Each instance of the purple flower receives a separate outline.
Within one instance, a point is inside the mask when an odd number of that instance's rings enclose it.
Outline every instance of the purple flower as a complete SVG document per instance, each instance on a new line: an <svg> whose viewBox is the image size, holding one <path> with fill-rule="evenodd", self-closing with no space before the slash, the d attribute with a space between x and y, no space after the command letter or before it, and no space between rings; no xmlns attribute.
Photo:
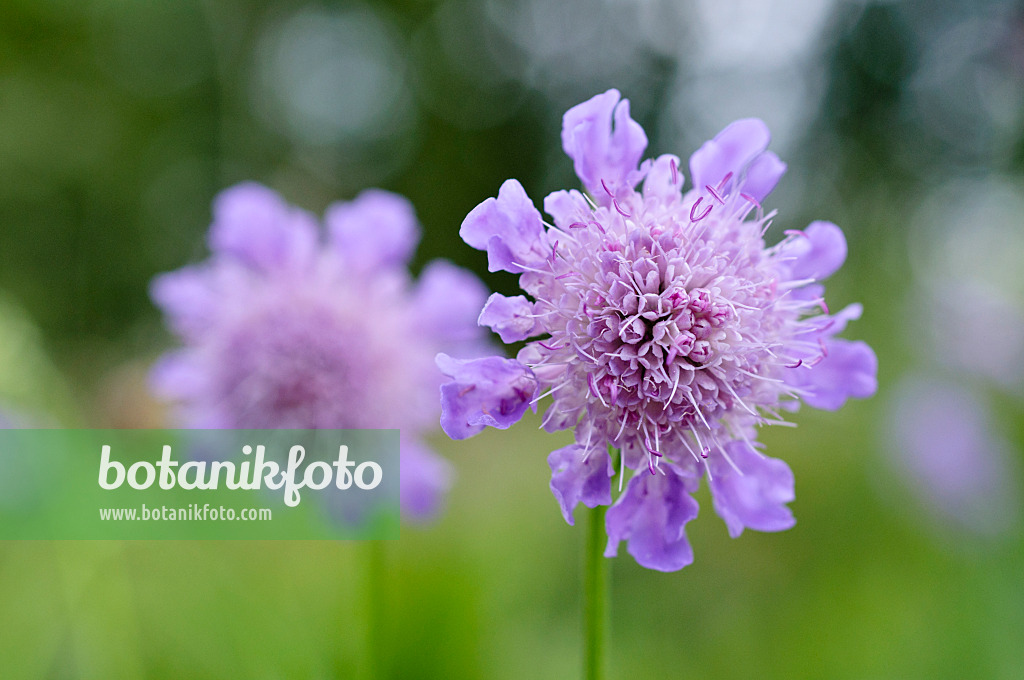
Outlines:
<svg viewBox="0 0 1024 680"><path fill-rule="evenodd" d="M451 476L447 464L422 444L421 436L437 425L436 395L443 378L434 365L434 355L442 350L460 358L478 356L489 350L475 321L487 293L475 276L441 260L428 265L415 284L405 268L420 235L412 206L402 196L369 189L351 202L334 204L325 212L326 235L314 216L288 205L275 192L251 182L226 190L217 197L209 239L213 256L206 262L157 277L150 292L185 346L164 356L152 372L157 392L178 403L179 420L188 427L209 428L401 428L401 502L405 514L421 518L434 512Z"/></svg>
<svg viewBox="0 0 1024 680"><path fill-rule="evenodd" d="M1020 518L1019 472L1014 464L1014 450L993 425L989 405L960 379L954 380L912 374L902 380L895 390L893 408L889 410L889 429L885 439L889 462L910 484L915 495L941 524L983 535L1007 534L1015 528Z"/></svg>
<svg viewBox="0 0 1024 680"><path fill-rule="evenodd" d="M759 205L787 168L767 147L770 134L762 121L751 119L734 122L690 157L690 171L696 186L684 194L678 157L667 155L641 162L648 139L613 89L571 109L564 117L562 144L587 192L558 191L545 198L544 208L554 224L546 224L518 182L511 179L467 216L460 232L467 243L488 253L490 269L517 273L525 296L491 296L479 319L508 343L529 339L515 360L485 359L456 367L444 358L438 363L454 381L442 388L445 412L444 430L457 439L472 435L488 424L507 427L544 396L552 397L542 423L548 431L575 428L575 444L551 453L552 490L568 522L576 505L613 505L606 514L610 556L624 539L640 565L659 570L677 570L693 559L683 528L698 512L692 493L706 474L716 508L734 537L747 528L776 532L795 522L786 504L793 499L793 477L786 464L760 454L756 426L781 422L780 410L794 410L802 400L818 408L837 409L850 397L868 397L876 391L876 357L868 345L835 337L862 311L856 304L832 315L824 303L821 281L839 268L847 253L842 230L828 222L815 222L803 231L786 231L783 240L770 248L763 238L771 219ZM612 501L613 462L604 450L617 447L631 476L625 491Z"/></svg>

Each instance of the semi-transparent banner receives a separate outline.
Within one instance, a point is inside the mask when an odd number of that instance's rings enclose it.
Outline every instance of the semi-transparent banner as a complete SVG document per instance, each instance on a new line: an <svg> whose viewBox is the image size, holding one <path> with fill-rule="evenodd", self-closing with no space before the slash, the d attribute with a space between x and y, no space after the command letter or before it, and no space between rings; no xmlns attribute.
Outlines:
<svg viewBox="0 0 1024 680"><path fill-rule="evenodd" d="M290 539L397 539L399 535L399 430L172 430L0 429L0 539Z"/></svg>

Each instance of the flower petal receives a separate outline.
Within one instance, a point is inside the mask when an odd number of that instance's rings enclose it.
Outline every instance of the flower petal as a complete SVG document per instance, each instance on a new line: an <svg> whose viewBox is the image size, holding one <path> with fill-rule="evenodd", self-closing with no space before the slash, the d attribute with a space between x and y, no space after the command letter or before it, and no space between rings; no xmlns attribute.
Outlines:
<svg viewBox="0 0 1024 680"><path fill-rule="evenodd" d="M404 197L378 189L367 189L350 202L339 202L331 204L325 212L325 222L328 228L329 242L348 265L363 271L378 267L395 267L406 264L411 257L420 238L420 228L411 203Z"/></svg>
<svg viewBox="0 0 1024 680"><path fill-rule="evenodd" d="M478 320L480 325L489 327L500 336L503 342L510 343L523 340L539 332L534 314L534 305L524 296L507 297L498 293L494 293L489 297L480 314Z"/></svg>
<svg viewBox="0 0 1024 680"><path fill-rule="evenodd" d="M611 504L611 478L614 474L611 458L606 450L592 450L588 456L585 448L578 444L572 444L552 452L548 457L548 462L552 472L550 487L568 524L574 525L573 512L577 504L581 502L589 508Z"/></svg>
<svg viewBox="0 0 1024 680"><path fill-rule="evenodd" d="M418 322L417 326L431 337L437 339L452 352L462 356L474 356L486 347L485 332L476 323L478 313L486 298L487 292L486 287L473 273L442 260L432 261L423 271L413 293L413 304Z"/></svg>
<svg viewBox="0 0 1024 680"><path fill-rule="evenodd" d="M803 401L813 407L826 410L838 410L848 398L866 398L874 395L877 390L877 359L873 350L864 341L851 341L835 338L823 340L827 353L819 363L809 369L805 366L786 369L785 382L803 390Z"/></svg>
<svg viewBox="0 0 1024 680"><path fill-rule="evenodd" d="M665 154L654 160L649 171L644 179L643 194L645 198L657 198L667 204L672 200L680 197L684 179L679 159L676 155Z"/></svg>
<svg viewBox="0 0 1024 680"><path fill-rule="evenodd" d="M453 474L452 467L447 461L418 442L403 438L400 444L400 455L399 498L403 517L424 521L432 519L438 514L445 494L450 487Z"/></svg>
<svg viewBox="0 0 1024 680"><path fill-rule="evenodd" d="M783 461L763 456L744 442L731 442L724 447L735 468L721 455L712 455L708 461L711 472L710 486L715 510L725 522L732 537L737 537L747 528L762 531L781 531L791 528L796 522L786 504L794 500L794 481L792 471Z"/></svg>
<svg viewBox="0 0 1024 680"><path fill-rule="evenodd" d="M177 422L198 429L215 429L230 428L235 425L225 414L218 403L212 402L209 396L215 392L209 366L200 359L194 350L179 350L165 354L159 359L150 371L149 380L150 388L158 398L176 402L173 419Z"/></svg>
<svg viewBox="0 0 1024 680"><path fill-rule="evenodd" d="M760 201L772 191L786 171L788 166L774 152L766 151L755 158L747 168L746 177L742 186L743 192L748 194Z"/></svg>
<svg viewBox="0 0 1024 680"><path fill-rule="evenodd" d="M835 224L825 221L814 221L804 230L803 235L788 240L780 250L780 255L793 260L790 264L790 275L793 280L813 279L819 281L825 279L840 268L847 256L847 244L842 230Z"/></svg>
<svg viewBox="0 0 1024 680"><path fill-rule="evenodd" d="M706 142L690 157L690 172L695 190L701 192L708 186L716 187L731 172L735 182L746 169L751 188L761 195L753 195L758 201L769 193L785 170L785 165L775 157L764 161L758 160L770 142L770 133L764 122L755 118L736 120L718 133L713 139ZM725 191L734 183L728 182ZM749 193L745 184L744 191Z"/></svg>
<svg viewBox="0 0 1024 680"><path fill-rule="evenodd" d="M613 88L568 110L563 118L562 139L563 149L573 161L576 173L587 189L600 203L608 204L610 199L602 186L602 179L610 190L634 187L641 177L638 172L638 166L648 142L644 129L630 117L628 100L620 99L620 93Z"/></svg>
<svg viewBox="0 0 1024 680"><path fill-rule="evenodd" d="M628 540L628 551L641 566L661 571L676 571L693 562L693 552L685 533L685 523L697 517L699 506L690 494L696 489L697 481L685 475L674 465L664 463L657 474L638 472L630 481L625 492L607 512L606 523L609 542L604 554L608 557L616 556L618 543L622 540Z"/></svg>
<svg viewBox="0 0 1024 680"><path fill-rule="evenodd" d="M859 303L851 303L838 312L829 317L830 324L825 330L828 337L836 335L844 331L849 321L859 319L863 312L863 306Z"/></svg>
<svg viewBox="0 0 1024 680"><path fill-rule="evenodd" d="M444 374L454 380L441 386L442 413L441 418L442 429L453 439L464 439L479 433L487 426L506 429L522 418L537 390L537 381L531 370L517 361L496 356L470 360L459 360L442 353L437 356L436 363Z"/></svg>
<svg viewBox="0 0 1024 680"><path fill-rule="evenodd" d="M542 244L544 232L541 216L518 181L511 178L502 184L497 198L489 198L472 210L461 225L460 235L467 244L479 250L485 250L488 254L489 272L502 270L518 274L524 271L521 265L533 266L543 259Z"/></svg>
<svg viewBox="0 0 1024 680"><path fill-rule="evenodd" d="M150 295L155 304L163 310L170 326L174 331L186 336L192 336L215 323L217 319L216 313L220 300L211 281L214 275L210 267L184 267L184 268L157 276L150 285Z"/></svg>
<svg viewBox="0 0 1024 680"><path fill-rule="evenodd" d="M588 222L592 217L592 210L585 197L577 190L561 190L549 194L544 200L544 211L553 218L555 225L564 230L574 229L571 225L576 224L577 227Z"/></svg>
<svg viewBox="0 0 1024 680"><path fill-rule="evenodd" d="M213 207L214 220L209 233L209 246L215 252L232 256L250 266L265 270L305 266L309 263L317 247L318 228L316 219L308 213L288 205L277 193L257 183L243 183L223 191L216 197Z"/></svg>

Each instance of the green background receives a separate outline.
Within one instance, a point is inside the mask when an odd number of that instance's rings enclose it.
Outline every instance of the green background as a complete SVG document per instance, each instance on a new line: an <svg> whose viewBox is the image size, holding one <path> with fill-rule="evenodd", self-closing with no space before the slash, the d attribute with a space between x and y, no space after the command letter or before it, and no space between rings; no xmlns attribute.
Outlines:
<svg viewBox="0 0 1024 680"><path fill-rule="evenodd" d="M650 136L649 154L688 154L734 117L758 114L771 125L790 172L769 200L779 231L827 218L843 226L851 248L848 263L828 284L833 308L860 300L867 312L845 335L869 341L879 355L879 395L834 413L800 412L799 428L764 431L769 454L786 459L796 474L795 529L731 539L701 490L702 515L688 526L697 561L677 574L640 569L625 552L612 563L612 676L707 678L1020 678L1024 669L1024 554L1019 513L998 533L978 535L932 514L892 458L888 435L893 386L910 372L943 373L970 384L988 399L991 420L1014 454L1018 493L1024 441L1023 394L973 372L971 308L948 320L948 335L963 337L963 353L935 357L915 323L924 253L941 239L941 226L921 217L923 206L970 205L975 193L942 190L966 181L1022 189L1024 174L1024 8L1011 2L779 2L770 10L811 36L785 66L757 2L717 16L707 2L570 2L557 22L526 2L249 3L238 0L7 0L0 9L0 400L27 418L68 427L149 427L166 425L165 410L146 395L145 371L172 342L145 292L152 276L203 259L212 196L234 182L256 178L314 213L371 185L401 192L414 202L425 233L412 268L442 256L475 270L496 290L512 293L512 277L485 273L485 257L457 240L460 220L510 176L520 179L532 198L577 184L559 146L560 116L567 107L611 86L621 90ZM546 454L568 440L539 432L532 417L510 432L488 432L468 442L432 441L458 474L443 515L434 525L405 525L399 542L0 542L0 678L331 678L421 678L572 678L579 674L581 527L566 526L548 489ZM301 102L280 73L301 73L304 62L281 45L308 46L313 64L326 63L356 43L373 47L369 82L335 71ZM1024 308L1024 279L1016 265L996 279L1020 311ZM380 116L348 109L331 88L366 103L392 97ZM349 27L334 51L315 52L324 27ZM1021 240L1003 239L990 260L1019 263ZM383 642L376 662L366 648L374 635ZM764 101L738 97L756 84Z"/></svg>

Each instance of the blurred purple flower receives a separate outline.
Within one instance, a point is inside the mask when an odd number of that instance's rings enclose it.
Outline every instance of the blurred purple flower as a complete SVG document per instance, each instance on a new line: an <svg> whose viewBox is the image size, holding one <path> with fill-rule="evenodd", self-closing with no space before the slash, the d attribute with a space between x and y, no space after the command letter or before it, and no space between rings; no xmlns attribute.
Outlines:
<svg viewBox="0 0 1024 680"><path fill-rule="evenodd" d="M980 534L994 535L1007 532L1019 521L1018 471L1012 464L1011 447L996 432L984 402L961 382L917 375L905 378L895 391L893 407L890 411L889 434L886 438L891 462L895 464L902 477L908 479L922 504L942 523Z"/></svg>
<svg viewBox="0 0 1024 680"><path fill-rule="evenodd" d="M674 571L693 561L683 526L698 513L691 494L707 473L716 508L734 537L747 528L773 531L792 527L793 478L786 464L760 454L755 426L780 422L779 408L796 409L799 398L818 408L837 409L850 397L868 397L876 391L876 357L868 345L834 337L862 311L857 304L829 316L820 282L838 269L847 256L842 230L828 222L814 222L804 231L789 231L778 245L768 248L763 239L771 218L759 205L787 168L768 148L769 133L763 122L751 118L732 123L689 158L695 187L685 194L677 156L665 155L640 163L648 140L617 91L610 90L566 112L561 142L588 194L562 190L547 196L543 206L555 224L546 224L518 181L510 180L466 217L460 233L469 245L487 252L490 269L520 274L520 286L531 297L491 295L479 318L509 343L530 339L514 361L490 358L455 364L441 356L438 364L454 380L442 389L442 426L455 439L474 435L487 424L505 428L546 395L553 397L542 424L549 432L574 427L576 444L551 453L552 490L568 523L578 502L590 507L612 504L610 446L620 449L625 466L636 472L607 514L608 556L623 539L640 565Z"/></svg>
<svg viewBox="0 0 1024 680"><path fill-rule="evenodd" d="M212 257L204 263L159 276L152 284L152 296L185 346L163 357L152 373L153 384L160 395L178 403L181 424L198 428L397 428L401 430L401 501L405 514L424 518L434 513L451 476L447 464L422 444L421 436L437 425L436 393L443 379L432 359L441 350L459 357L479 356L490 349L474 320L487 292L475 276L442 260L429 264L415 284L406 268L419 237L419 226L408 200L381 190L367 190L351 202L334 204L327 209L325 237L315 217L284 202L274 191L250 182L229 189L217 196L209 239Z"/></svg>

